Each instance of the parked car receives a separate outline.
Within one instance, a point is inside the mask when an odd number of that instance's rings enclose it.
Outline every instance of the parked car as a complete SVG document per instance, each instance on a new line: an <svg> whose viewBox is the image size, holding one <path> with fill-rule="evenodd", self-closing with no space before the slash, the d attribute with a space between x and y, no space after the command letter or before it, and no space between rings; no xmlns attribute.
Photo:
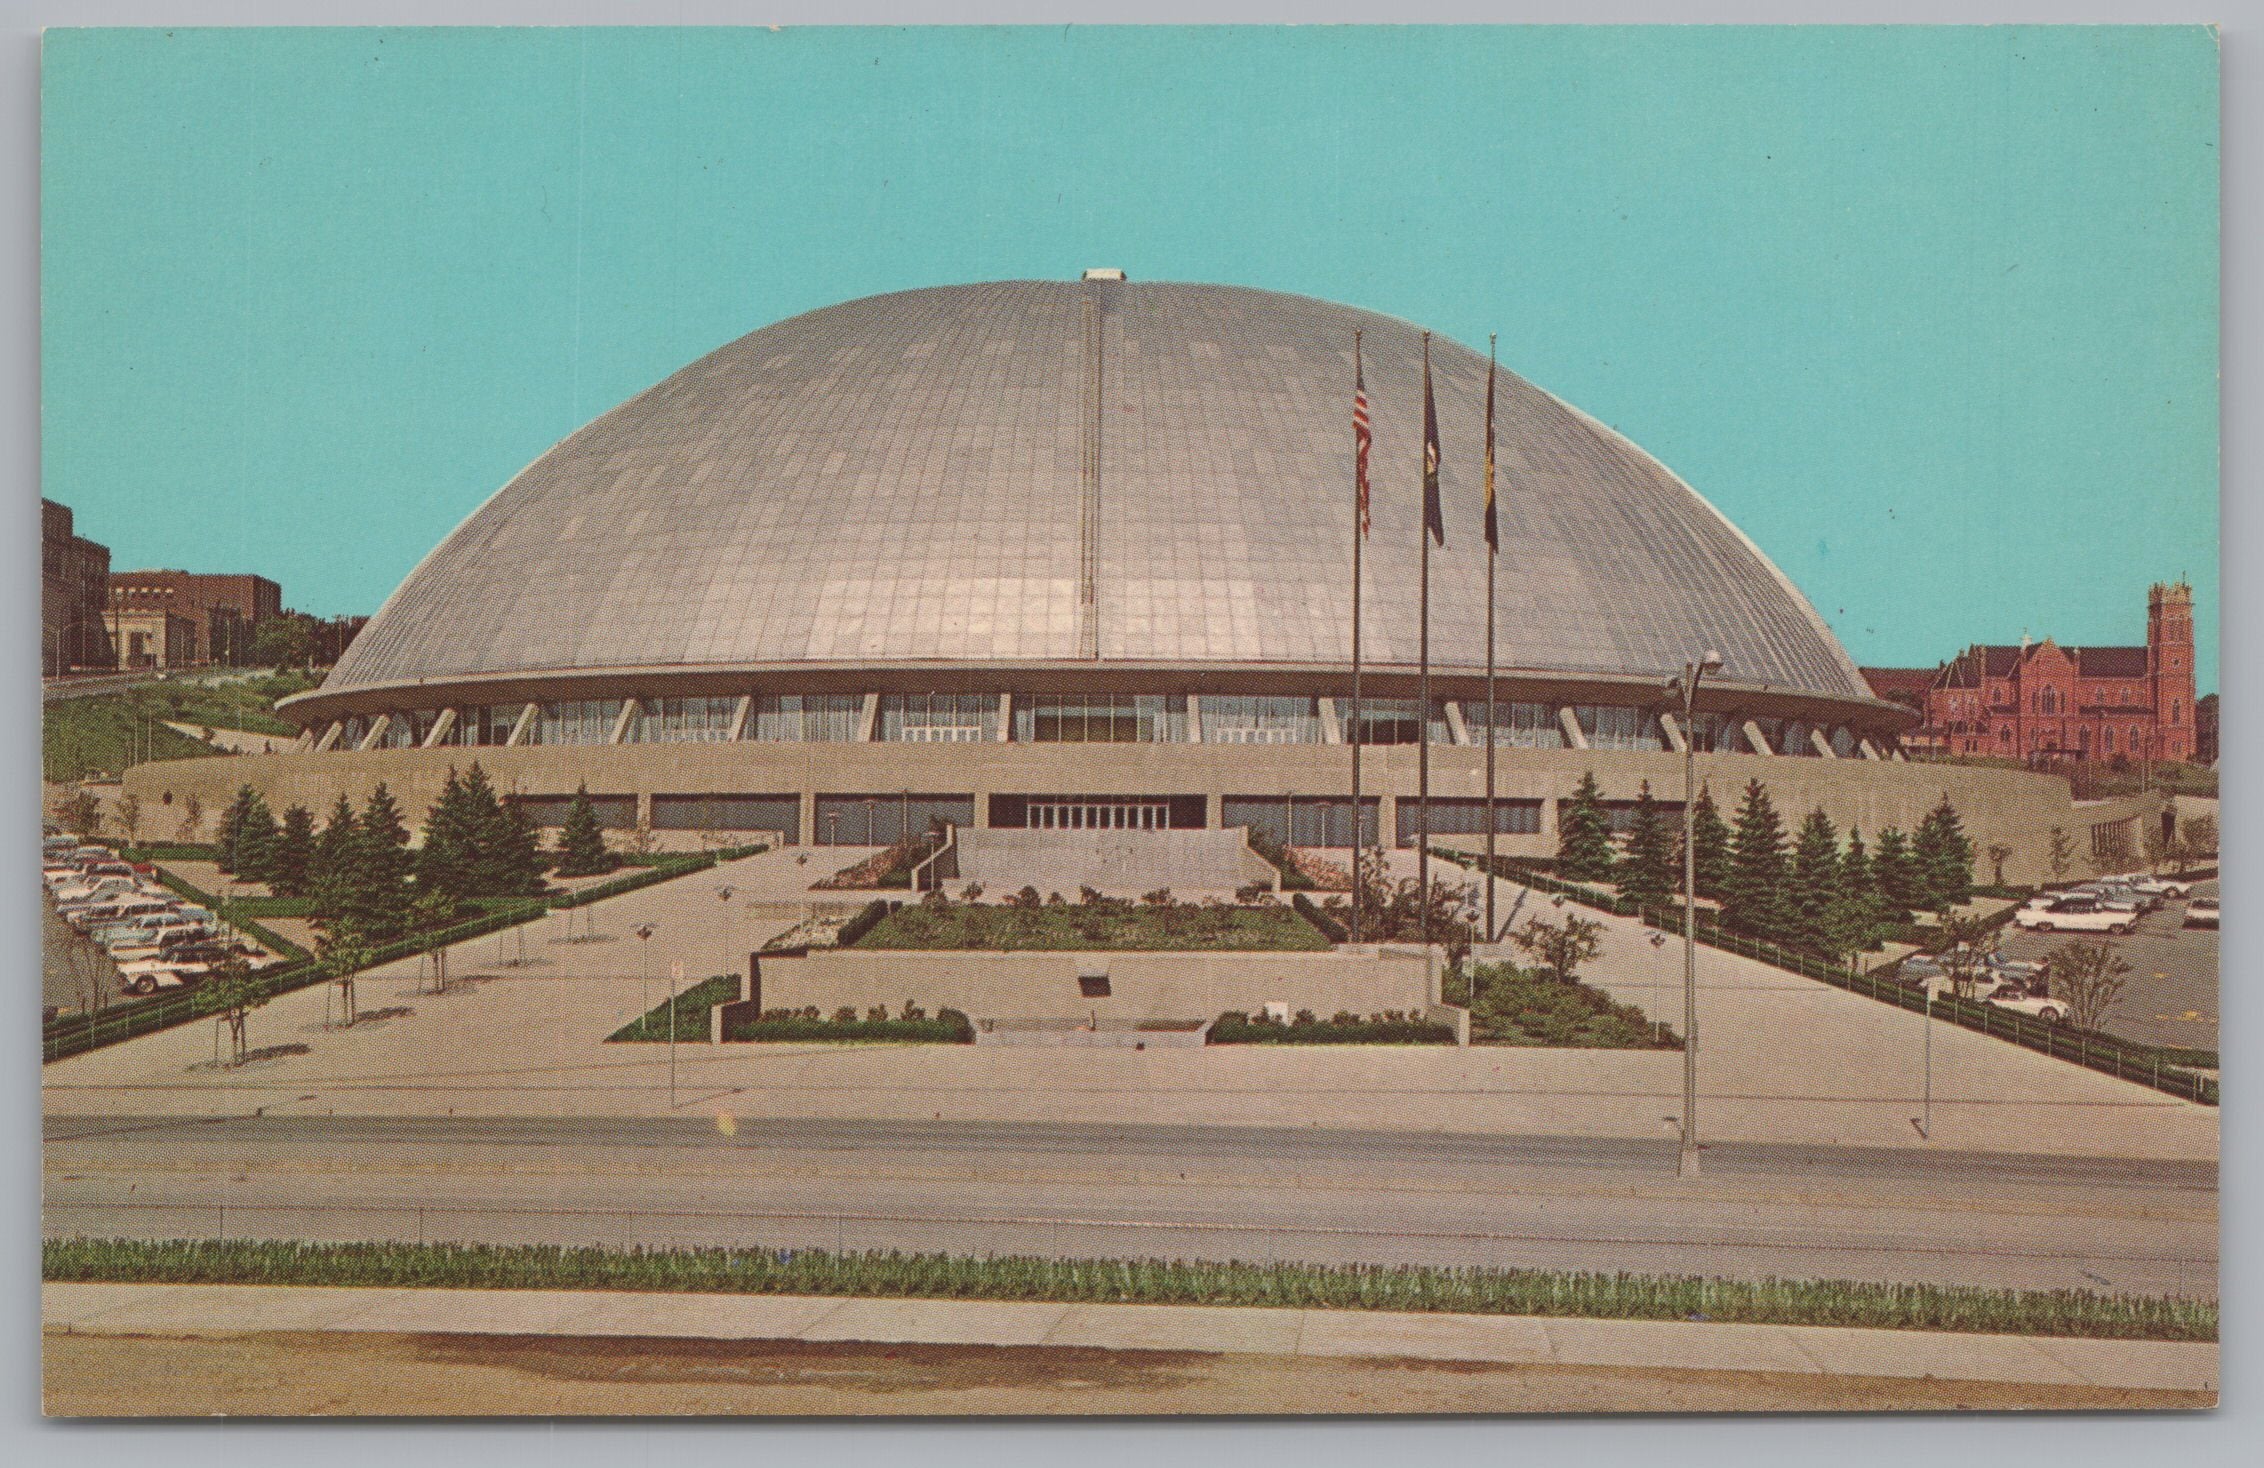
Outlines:
<svg viewBox="0 0 2264 1468"><path fill-rule="evenodd" d="M2069 896L2042 909L2023 909L2013 915L2014 924L2024 929L2042 932L2061 931L2102 931L2117 935L2128 934L2136 925L2136 914L2108 907L2086 897Z"/></svg>
<svg viewBox="0 0 2264 1468"><path fill-rule="evenodd" d="M2060 1024L2066 1022L2067 1014L2065 1004L2046 995L2032 993L2023 987L2004 984L1982 998L1984 1003L2026 1014L2052 1024Z"/></svg>
<svg viewBox="0 0 2264 1468"><path fill-rule="evenodd" d="M2188 884L2177 879L2145 873L2130 873L2103 879L2115 882L2132 889L2158 897L2173 900L2183 899L2189 889Z"/></svg>
<svg viewBox="0 0 2264 1468"><path fill-rule="evenodd" d="M65 918L82 932L91 932L98 928L125 920L172 912L171 904L160 899L144 896L134 896L92 906L76 912L66 911Z"/></svg>
<svg viewBox="0 0 2264 1468"><path fill-rule="evenodd" d="M2159 907L2159 900L2128 888L2112 884L2088 884L2077 889L2077 895L2084 896L2107 908L2142 915Z"/></svg>
<svg viewBox="0 0 2264 1468"><path fill-rule="evenodd" d="M192 987L209 974L209 968L197 965L186 965L157 961L146 967L139 965L121 971L121 986L125 992L135 995L150 995L165 989Z"/></svg>
<svg viewBox="0 0 2264 1468"><path fill-rule="evenodd" d="M2219 899L2212 897L2195 897L2187 905L2183 919L2183 927L2215 929L2219 928Z"/></svg>

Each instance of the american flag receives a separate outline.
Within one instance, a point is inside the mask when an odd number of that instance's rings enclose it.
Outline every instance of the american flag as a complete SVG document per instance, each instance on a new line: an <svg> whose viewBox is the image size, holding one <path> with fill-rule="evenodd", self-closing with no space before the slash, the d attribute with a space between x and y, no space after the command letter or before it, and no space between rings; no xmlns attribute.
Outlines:
<svg viewBox="0 0 2264 1468"><path fill-rule="evenodd" d="M1370 529L1370 457L1372 445L1372 431L1361 363L1360 345L1356 335L1355 350L1355 395L1353 409L1353 427L1355 443L1356 502L1359 533L1366 536Z"/></svg>

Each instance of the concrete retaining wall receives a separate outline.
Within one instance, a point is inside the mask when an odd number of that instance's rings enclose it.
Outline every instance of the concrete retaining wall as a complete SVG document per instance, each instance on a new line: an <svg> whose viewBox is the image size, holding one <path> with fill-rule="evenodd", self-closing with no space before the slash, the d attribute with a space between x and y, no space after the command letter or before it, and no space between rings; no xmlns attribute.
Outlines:
<svg viewBox="0 0 2264 1468"><path fill-rule="evenodd" d="M207 840L239 785L250 784L278 811L295 802L320 813L342 792L357 803L384 780L415 830L450 769L480 761L499 790L532 795L570 794L582 782L594 793L637 796L642 810L656 793L713 792L795 795L803 805L801 840L810 840L817 792L914 790L971 794L980 824L992 793L1071 791L1093 796L1205 794L1214 831L1224 795L1333 794L1347 789L1349 749L1341 746L910 744L765 744L747 743L354 751L203 758L142 764L127 772L123 785L140 798L143 835L161 840L179 837L184 803L193 794L203 809L196 837ZM1867 839L1889 824L1910 832L1946 793L1979 849L1999 840L2013 848L2004 873L2016 883L2049 879L2049 831L2062 828L2083 854L2079 875L2089 875L2089 827L2161 808L2164 796L2076 805L2063 778L2020 770L1883 761L1707 754L1696 765L1725 814L1733 810L1747 778L1762 778L1789 827L1819 804L1842 830L1859 825ZM1541 800L1541 831L1500 840L1505 855L1547 856L1556 849L1556 801L1570 797L1583 774L1593 771L1606 799L1633 799L1645 780L1660 799L1680 799L1684 761L1670 752L1499 750L1499 793L1503 798ZM1385 832L1412 818L1417 752L1413 746L1374 746L1365 751L1364 786L1381 800ZM1467 799L1484 790L1482 751L1468 746L1432 747L1432 793ZM687 833L655 833L655 844L683 842ZM1481 838L1452 837L1441 842L1476 847Z"/></svg>
<svg viewBox="0 0 2264 1468"><path fill-rule="evenodd" d="M761 963L763 1009L817 1007L827 1015L844 1004L862 1009L885 1004L893 1014L908 1000L933 1012L951 1006L977 1019L1097 1016L1104 1020L1212 1018L1228 1009L1254 1013L1273 1000L1326 1017L1338 1012L1425 1011L1432 999L1423 955L1416 949L1366 948L1318 953L1224 952L985 952L863 949L816 950L798 958L766 954ZM1080 975L1106 973L1110 993L1090 997L1081 991Z"/></svg>

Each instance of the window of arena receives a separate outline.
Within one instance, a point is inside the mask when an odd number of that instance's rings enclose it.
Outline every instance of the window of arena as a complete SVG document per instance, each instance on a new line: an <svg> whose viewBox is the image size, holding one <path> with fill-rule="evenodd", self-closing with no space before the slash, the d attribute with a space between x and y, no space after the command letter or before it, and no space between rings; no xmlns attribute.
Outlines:
<svg viewBox="0 0 2264 1468"><path fill-rule="evenodd" d="M917 693L884 695L880 700L878 738L886 742L983 742L996 739L998 695L985 693Z"/></svg>
<svg viewBox="0 0 2264 1468"><path fill-rule="evenodd" d="M1555 706L1543 703L1503 701L1497 698L1494 708L1493 741L1497 747L1557 749L1565 746L1564 732ZM1487 705L1482 697L1463 703L1464 721L1474 742L1485 744Z"/></svg>
<svg viewBox="0 0 2264 1468"><path fill-rule="evenodd" d="M1021 742L1054 743L1176 743L1185 739L1185 698L1177 695L1031 694L1016 697L1014 712L1014 738Z"/></svg>
<svg viewBox="0 0 2264 1468"><path fill-rule="evenodd" d="M1199 702L1203 742L1225 744L1307 744L1324 742L1317 700L1306 697L1202 695Z"/></svg>

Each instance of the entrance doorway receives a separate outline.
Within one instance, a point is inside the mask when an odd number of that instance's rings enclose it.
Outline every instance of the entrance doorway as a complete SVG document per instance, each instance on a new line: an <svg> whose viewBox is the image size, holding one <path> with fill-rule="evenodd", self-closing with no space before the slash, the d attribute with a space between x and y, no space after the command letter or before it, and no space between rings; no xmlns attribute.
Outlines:
<svg viewBox="0 0 2264 1468"><path fill-rule="evenodd" d="M1159 830L1171 828L1169 802L1157 800L1136 800L1079 799L1075 800L1032 800L1027 807L1029 828L1055 830Z"/></svg>

